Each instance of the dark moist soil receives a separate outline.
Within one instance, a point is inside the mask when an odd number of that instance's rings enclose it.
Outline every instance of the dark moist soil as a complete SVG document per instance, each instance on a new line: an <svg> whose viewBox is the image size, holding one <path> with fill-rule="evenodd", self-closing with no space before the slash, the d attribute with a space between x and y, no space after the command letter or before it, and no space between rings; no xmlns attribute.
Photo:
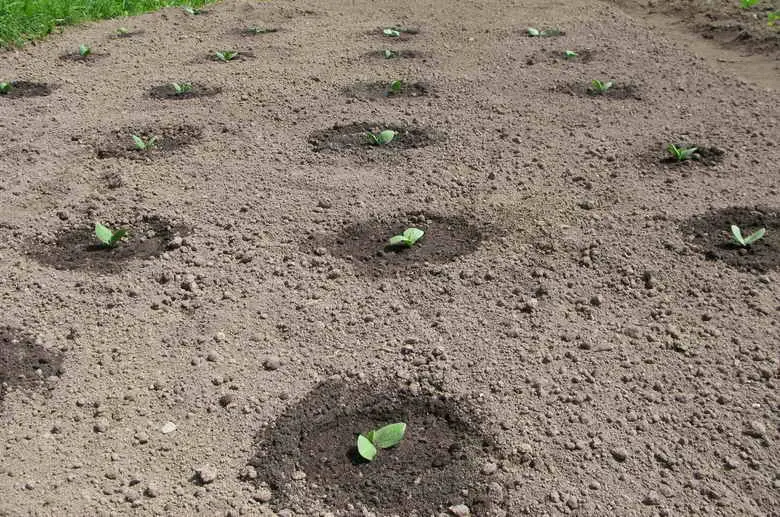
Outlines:
<svg viewBox="0 0 780 517"><path fill-rule="evenodd" d="M149 94L152 98L170 100L181 100L202 97L207 97L216 95L221 92L221 88L215 87L211 87L198 83L190 83L193 89L185 93L177 94L175 90L170 83L154 86L149 90Z"/></svg>
<svg viewBox="0 0 780 517"><path fill-rule="evenodd" d="M587 49L580 50L576 49L567 49L545 50L544 49L527 59L526 64L531 65L542 63L561 64L572 63L587 63L593 61L594 57L596 56L597 52L593 50ZM565 50L571 50L577 52L577 56L570 58L563 57Z"/></svg>
<svg viewBox="0 0 780 517"><path fill-rule="evenodd" d="M46 96L50 94L54 87L48 84L24 81L11 81L12 88L8 93L0 94L0 102L4 99L10 99L30 97Z"/></svg>
<svg viewBox="0 0 780 517"><path fill-rule="evenodd" d="M595 99L622 100L630 99L635 100L642 100L639 90L635 85L627 84L629 85L615 84L603 94L593 90L588 80L582 83L573 83L553 86L553 91L562 92L574 96L591 98Z"/></svg>
<svg viewBox="0 0 780 517"><path fill-rule="evenodd" d="M250 60L255 58L254 53L249 51L239 51L238 55L229 60L225 61L222 60L217 57L214 51L206 56L206 60L219 63L226 64Z"/></svg>
<svg viewBox="0 0 780 517"><path fill-rule="evenodd" d="M97 157L102 159L116 157L142 161L149 161L172 153L199 140L202 133L200 129L186 124L156 128L136 128L132 127L111 131L92 144L96 150ZM136 135L146 140L155 135L158 139L156 145L150 150L138 150L131 136Z"/></svg>
<svg viewBox="0 0 780 517"><path fill-rule="evenodd" d="M446 263L476 250L484 238L483 229L475 226L464 218L459 216L445 216L425 213L416 215L406 214L389 216L353 223L347 222L344 226L327 235L314 235L309 250L316 254L324 254L324 249L331 255L352 263L360 272L380 276L423 267L428 263ZM409 227L415 227L425 231L425 235L411 247L389 247L388 242L391 236L400 234Z"/></svg>
<svg viewBox="0 0 780 517"><path fill-rule="evenodd" d="M31 335L25 331L7 326L0 326L0 402L1 404L7 392L16 388L29 389L44 387L47 377L62 375L63 354L58 351L52 351L42 345Z"/></svg>
<svg viewBox="0 0 780 517"><path fill-rule="evenodd" d="M426 84L418 82L408 83L404 82L400 91L396 92L389 91L389 81L387 82L360 82L349 86L344 89L344 94L350 97L373 99L403 97L423 97L431 95L431 88Z"/></svg>
<svg viewBox="0 0 780 517"><path fill-rule="evenodd" d="M38 245L28 251L29 255L40 263L62 270L83 270L106 273L116 272L123 269L129 261L147 259L158 256L168 249L176 248L174 237L181 237L190 233L185 226L173 224L159 216L144 216L128 221L103 222L111 229L126 229L129 234L115 247L107 247L97 240L94 233L94 223L88 223L76 228L67 228L57 233L57 239L51 244Z"/></svg>
<svg viewBox="0 0 780 517"><path fill-rule="evenodd" d="M242 27L237 29L233 32L239 35L253 37L260 37L268 35L277 33L282 31L282 29L274 27L259 27L267 30L264 32L256 32L247 27Z"/></svg>
<svg viewBox="0 0 780 517"><path fill-rule="evenodd" d="M687 160L680 161L668 154L659 161L673 167L677 166L682 167L699 164L710 167L722 162L725 151L716 147L699 146L695 144L678 144L679 147L681 145L687 148L696 147L697 151Z"/></svg>
<svg viewBox="0 0 780 517"><path fill-rule="evenodd" d="M365 507L398 515L432 515L456 504L468 504L472 515L488 516L505 505L502 495L506 490L493 488L493 501L489 495L488 482L498 483L502 477L481 475L482 465L500 454L495 442L480 433L480 422L469 399L448 399L431 390L413 393L390 382L352 384L336 380L320 383L300 401L291 406L260 434L257 454L250 462L258 470L258 483L268 483L278 494L276 508L301 507L305 515L315 515L311 501L323 500L332 508L356 507L354 512L340 515L365 515L359 509ZM408 425L405 437L397 447L380 450L372 463L359 458L355 445L357 435L387 424L404 422ZM306 479L296 479L302 471Z"/></svg>
<svg viewBox="0 0 780 517"><path fill-rule="evenodd" d="M344 125L335 124L332 128L313 132L309 138L309 142L315 152L325 151L343 153L364 152L362 153L383 152L428 146L436 140L432 132L427 129L396 124L382 124L360 122ZM372 145L366 135L367 132L376 132L387 129L395 131L396 135L392 141L387 144L380 146Z"/></svg>
<svg viewBox="0 0 780 517"><path fill-rule="evenodd" d="M732 207L693 217L683 223L681 229L689 246L710 260L719 261L744 271L766 272L778 269L780 263L780 210L764 207ZM766 228L767 232L763 238L750 246L745 248L732 243L730 227L735 224L741 228L744 237L761 228Z"/></svg>

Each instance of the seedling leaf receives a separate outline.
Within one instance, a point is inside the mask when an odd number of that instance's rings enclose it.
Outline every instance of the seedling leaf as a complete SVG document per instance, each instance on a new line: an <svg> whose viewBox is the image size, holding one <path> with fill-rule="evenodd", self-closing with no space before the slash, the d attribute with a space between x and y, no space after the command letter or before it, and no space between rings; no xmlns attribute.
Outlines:
<svg viewBox="0 0 780 517"><path fill-rule="evenodd" d="M124 36L129 34L129 30L127 28L123 27L120 27L116 29L116 34L119 36Z"/></svg>
<svg viewBox="0 0 780 517"><path fill-rule="evenodd" d="M113 231L100 223L96 223L95 228L95 236L105 245L111 247L115 246L121 238L125 236L128 231L121 229Z"/></svg>
<svg viewBox="0 0 780 517"><path fill-rule="evenodd" d="M81 44L79 47L79 54L81 57L85 57L89 56L91 52L91 48L85 44Z"/></svg>
<svg viewBox="0 0 780 517"><path fill-rule="evenodd" d="M360 456L365 459L369 461L373 461L377 453L377 449L373 443L366 437L362 435L358 435L357 442L357 449Z"/></svg>
<svg viewBox="0 0 780 517"><path fill-rule="evenodd" d="M183 9L187 14L193 15L197 15L201 14L201 10L193 7L191 6L187 6L183 7Z"/></svg>
<svg viewBox="0 0 780 517"><path fill-rule="evenodd" d="M375 430L372 440L373 444L378 448L382 449L392 447L398 444L404 437L406 429L406 423L394 423Z"/></svg>
<svg viewBox="0 0 780 517"><path fill-rule="evenodd" d="M751 7L758 3L760 1L758 0L741 0L740 2L740 6L742 9L746 9Z"/></svg>
<svg viewBox="0 0 780 517"><path fill-rule="evenodd" d="M386 28L384 29L383 30L383 34L388 37L400 37L401 33L400 31L395 29L396 28Z"/></svg>
<svg viewBox="0 0 780 517"><path fill-rule="evenodd" d="M744 241L746 245L750 245L762 238L763 238L766 232L766 228L761 228L744 239Z"/></svg>
<svg viewBox="0 0 780 517"><path fill-rule="evenodd" d="M422 238L425 232L417 228L407 228L402 234L391 237L388 242L390 246L402 246L411 247Z"/></svg>
<svg viewBox="0 0 780 517"><path fill-rule="evenodd" d="M691 147L679 146L675 144L668 144L667 151L678 161L684 161L690 159L693 155L699 148Z"/></svg>
<svg viewBox="0 0 780 517"><path fill-rule="evenodd" d="M404 236L402 235L397 235L390 238L389 243L390 246L398 246L402 244L405 244L406 241Z"/></svg>
<svg viewBox="0 0 780 517"><path fill-rule="evenodd" d="M140 137L136 135L131 135L137 149L142 150L146 149L146 142Z"/></svg>
<svg viewBox="0 0 780 517"><path fill-rule="evenodd" d="M565 50L564 53L564 58L566 59L570 59L574 58L578 56L578 53L574 51L570 50Z"/></svg>
<svg viewBox="0 0 780 517"><path fill-rule="evenodd" d="M398 56L398 52L389 49L385 49L383 52L385 59L390 59Z"/></svg>
<svg viewBox="0 0 780 517"><path fill-rule="evenodd" d="M527 33L529 37L536 37L540 36L541 32L537 29L532 27L530 27L527 29Z"/></svg>
<svg viewBox="0 0 780 517"><path fill-rule="evenodd" d="M388 129L389 130L384 130L379 133L378 137L378 141L380 145L384 145L389 143L396 137L396 132Z"/></svg>
<svg viewBox="0 0 780 517"><path fill-rule="evenodd" d="M400 80L394 80L388 85L387 92L388 95L401 93L403 89L403 82Z"/></svg>
<svg viewBox="0 0 780 517"><path fill-rule="evenodd" d="M0 94L5 94L9 93L12 89L13 87L12 83L8 82L0 82Z"/></svg>

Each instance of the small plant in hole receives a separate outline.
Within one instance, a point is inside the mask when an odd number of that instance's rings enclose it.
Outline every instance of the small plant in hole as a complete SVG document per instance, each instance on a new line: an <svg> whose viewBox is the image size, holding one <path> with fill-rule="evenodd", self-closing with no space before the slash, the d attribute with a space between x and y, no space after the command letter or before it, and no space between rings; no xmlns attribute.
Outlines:
<svg viewBox="0 0 780 517"><path fill-rule="evenodd" d="M691 159L694 153L699 149L695 148L697 147L672 144L667 145L667 150L672 156L676 161L680 162Z"/></svg>
<svg viewBox="0 0 780 517"><path fill-rule="evenodd" d="M199 15L203 12L199 9L191 6L187 6L183 7L184 12L190 15Z"/></svg>
<svg viewBox="0 0 780 517"><path fill-rule="evenodd" d="M193 91L193 86L189 83L178 83L174 82L169 84L173 90L175 95L182 95Z"/></svg>
<svg viewBox="0 0 780 517"><path fill-rule="evenodd" d="M80 55L83 59L84 58L88 57L91 53L91 47L85 44L81 44L78 49L79 57Z"/></svg>
<svg viewBox="0 0 780 517"><path fill-rule="evenodd" d="M253 34L260 34L273 33L279 31L277 30L279 29L256 26L251 26L246 29L247 34L248 33Z"/></svg>
<svg viewBox="0 0 780 517"><path fill-rule="evenodd" d="M731 230L732 242L744 248L748 247L765 236L766 230L765 228L761 228L746 237L744 237L740 228L736 225L731 225L730 230Z"/></svg>
<svg viewBox="0 0 780 517"><path fill-rule="evenodd" d="M112 230L106 226L100 223L96 223L94 232L97 238L107 247L115 247L127 233L125 229Z"/></svg>
<svg viewBox="0 0 780 517"><path fill-rule="evenodd" d="M12 83L8 82L0 82L0 94L8 94L13 88L13 87Z"/></svg>
<svg viewBox="0 0 780 517"><path fill-rule="evenodd" d="M772 12L767 13L767 25L771 27L774 27L777 23L778 20L780 20L780 11L776 11Z"/></svg>
<svg viewBox="0 0 780 517"><path fill-rule="evenodd" d="M560 29L554 28L542 30L532 27L527 28L527 33L529 37L550 37L562 35L562 31Z"/></svg>
<svg viewBox="0 0 780 517"><path fill-rule="evenodd" d="M222 50L224 51L219 51L215 53L215 57L219 60L223 62L227 62L233 60L239 56L239 51Z"/></svg>
<svg viewBox="0 0 780 517"><path fill-rule="evenodd" d="M422 238L425 233L423 230L416 228L408 228L401 234L391 237L388 242L389 246L394 247L403 247L410 248Z"/></svg>
<svg viewBox="0 0 780 517"><path fill-rule="evenodd" d="M383 35L389 37L393 37L397 38L401 36L401 33L405 31L398 27L388 27L383 29Z"/></svg>
<svg viewBox="0 0 780 517"><path fill-rule="evenodd" d="M570 50L565 50L562 56L566 59L572 59L578 57L578 53L574 51Z"/></svg>
<svg viewBox="0 0 780 517"><path fill-rule="evenodd" d="M145 140L141 137L137 135L131 135L136 149L140 151L148 151L156 147L158 141L158 137L152 136Z"/></svg>
<svg viewBox="0 0 780 517"><path fill-rule="evenodd" d="M404 83L400 80L395 80L390 82L386 90L386 95L388 96L396 94L400 94L404 88Z"/></svg>
<svg viewBox="0 0 780 517"><path fill-rule="evenodd" d="M369 431L366 435L358 434L356 445L358 453L361 457L368 461L373 461L376 457L379 449L384 449L393 447L397 445L403 440L406 430L406 423L395 423L384 426L378 429Z"/></svg>
<svg viewBox="0 0 780 517"><path fill-rule="evenodd" d="M382 52L385 59L389 59L396 58L399 56L399 52L388 49L384 49Z"/></svg>
<svg viewBox="0 0 780 517"><path fill-rule="evenodd" d="M740 0L740 7L743 9L747 9L755 5L760 1L758 0Z"/></svg>
<svg viewBox="0 0 780 517"><path fill-rule="evenodd" d="M387 129L377 133L371 132L367 132L366 135L368 138L370 144L376 146L380 146L385 145L391 142L396 136L396 132L392 130Z"/></svg>
<svg viewBox="0 0 780 517"><path fill-rule="evenodd" d="M116 29L116 35L121 37L122 36L126 36L128 35L130 31L126 28L124 27L120 27Z"/></svg>
<svg viewBox="0 0 780 517"><path fill-rule="evenodd" d="M595 79L590 82L590 92L600 94L604 94L611 89L615 84L611 81L603 81Z"/></svg>

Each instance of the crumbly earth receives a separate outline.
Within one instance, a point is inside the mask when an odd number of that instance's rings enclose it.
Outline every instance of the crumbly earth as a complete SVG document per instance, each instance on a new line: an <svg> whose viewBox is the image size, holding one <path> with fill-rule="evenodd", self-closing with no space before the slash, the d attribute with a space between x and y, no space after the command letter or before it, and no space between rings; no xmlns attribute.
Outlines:
<svg viewBox="0 0 780 517"><path fill-rule="evenodd" d="M780 161L776 62L764 40L743 39L727 61L717 60L717 40L690 41L646 18L647 4L531 1L373 2L362 0L246 2L230 0L191 17L179 9L71 28L33 46L0 54L0 81L23 81L25 92L0 96L0 301L0 515L103 515L476 516L775 516L780 507L779 400L780 286ZM370 463L359 462L352 447L357 434L398 420L409 423L406 439ZM128 229L128 238L114 249L99 247L90 232L96 222ZM355 87L395 81L425 85L425 95L387 95ZM384 240L414 224L428 232L411 250L386 249ZM766 226L766 237L745 250L727 243L731 223L750 231ZM171 82L190 82L209 94L176 99L149 93ZM670 164L663 148L673 142L702 148L695 160ZM400 140L386 147L371 146L360 131L397 128ZM586 94L591 79L614 80L614 94ZM224 63L209 58L216 51L235 49L251 57ZM93 60L64 59L82 42L93 46ZM138 152L130 137L161 137L157 148ZM528 26L565 31L556 37L527 37ZM416 29L396 39L381 35L391 24ZM249 25L279 29L265 34L246 32ZM129 37L113 36L120 25L133 31ZM579 58L563 59L563 50L580 51ZM730 73L731 65L757 74ZM401 52L385 60L384 48Z"/></svg>

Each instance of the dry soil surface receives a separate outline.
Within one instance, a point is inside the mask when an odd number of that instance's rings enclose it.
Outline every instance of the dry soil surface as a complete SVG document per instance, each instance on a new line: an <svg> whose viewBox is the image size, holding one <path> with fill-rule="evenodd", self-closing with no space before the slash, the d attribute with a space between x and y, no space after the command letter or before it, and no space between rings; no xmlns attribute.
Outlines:
<svg viewBox="0 0 780 517"><path fill-rule="evenodd" d="M16 81L10 93L0 96L0 495L0 516L194 515L337 516L777 516L780 505L779 403L780 219L777 76L764 73L756 82L706 55L644 17L647 6L583 1L504 1L396 2L287 0L266 2L225 1L194 17L179 9L71 28L36 45L0 55L0 80ZM356 434L400 420L409 424L406 438L368 464L355 455ZM116 248L101 247L91 232L96 221L130 232ZM427 231L421 241L405 251L386 247L387 239L411 226ZM750 232L765 226L765 238L744 249L728 242L732 223ZM700 151L683 164L668 161L668 143L695 145ZM777 66L763 39L754 45L762 71ZM387 146L370 146L365 131L397 130ZM92 45L95 55L83 60L68 58L82 42ZM603 96L587 90L592 79L615 81ZM528 37L527 27L562 30L555 37ZM179 99L166 84L191 82L194 89ZM148 151L135 150L132 135L158 142ZM229 63L212 58L220 49L240 51ZM406 85L389 96L382 86L398 78ZM112 35L119 25L132 29L128 38ZM396 37L382 35L392 25L405 30ZM250 25L277 31L248 33Z"/></svg>

